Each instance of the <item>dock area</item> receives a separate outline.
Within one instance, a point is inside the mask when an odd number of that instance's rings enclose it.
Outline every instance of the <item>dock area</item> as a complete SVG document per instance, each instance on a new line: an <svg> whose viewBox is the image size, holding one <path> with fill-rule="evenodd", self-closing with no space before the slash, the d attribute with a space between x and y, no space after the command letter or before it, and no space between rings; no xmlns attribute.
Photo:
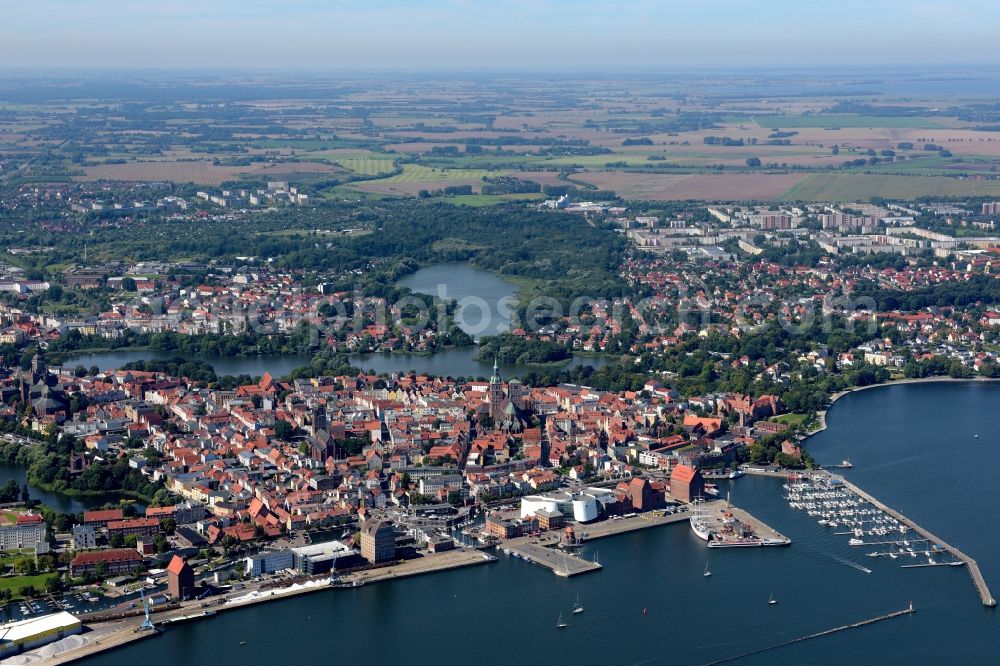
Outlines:
<svg viewBox="0 0 1000 666"><path fill-rule="evenodd" d="M928 540L933 544L937 544L953 556L956 560L964 562L984 606L989 607L994 607L998 604L989 589L975 559L956 548L922 527L893 508L889 507L854 484L839 475L831 474L831 478L836 479L846 487L893 518Z"/></svg>
<svg viewBox="0 0 1000 666"><path fill-rule="evenodd" d="M577 526L578 536L581 542L585 542L639 530L688 521L690 517L690 513L685 511L676 513L660 515L652 513L645 513L633 517L616 520L606 520L601 522Z"/></svg>
<svg viewBox="0 0 1000 666"><path fill-rule="evenodd" d="M556 575L568 577L599 570L603 567L598 563L583 559L567 549L559 548L561 532L552 532L541 535L520 537L505 541L500 544L501 548L513 555L552 570ZM686 512L682 512L670 514L649 512L625 518L610 519L588 524L578 524L574 526L580 543L645 529L687 521L690 515Z"/></svg>
<svg viewBox="0 0 1000 666"><path fill-rule="evenodd" d="M68 664L136 641L158 636L162 631L137 631L144 617L139 615L111 621L85 623L89 631L77 636L70 636L56 644L51 644L19 655L22 664ZM373 583L492 562L495 558L476 549L459 549L430 555L383 567L355 572L342 578L349 583L357 579L361 584ZM220 597L210 607L215 614L257 604L325 590L339 589L323 583L324 578L315 581L290 588L260 590L249 587L225 598ZM205 612L201 602L188 601L168 610L154 613L154 621L158 626L166 621Z"/></svg>
<svg viewBox="0 0 1000 666"><path fill-rule="evenodd" d="M745 511L724 501L716 501L703 504L707 524L714 534L721 533L726 513L730 514L737 520L751 529L756 539L761 541L763 545L787 545L791 543L790 539L762 521Z"/></svg>
<svg viewBox="0 0 1000 666"><path fill-rule="evenodd" d="M544 541L537 538L523 537L506 542L503 547L516 556L549 569L558 576L569 577L602 569L601 564L580 558L574 554L555 546L556 541Z"/></svg>
<svg viewBox="0 0 1000 666"><path fill-rule="evenodd" d="M344 576L343 580L349 582L358 581L364 584L391 580L451 569L482 564L495 561L492 557L476 549L457 549L406 561L390 566L364 570Z"/></svg>

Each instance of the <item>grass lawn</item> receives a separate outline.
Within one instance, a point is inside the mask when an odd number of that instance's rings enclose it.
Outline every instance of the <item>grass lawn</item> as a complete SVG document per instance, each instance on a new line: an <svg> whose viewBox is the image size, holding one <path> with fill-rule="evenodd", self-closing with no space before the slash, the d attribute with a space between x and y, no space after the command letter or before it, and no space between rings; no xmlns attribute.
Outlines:
<svg viewBox="0 0 1000 666"><path fill-rule="evenodd" d="M11 591L14 600L22 597L19 593L20 588L30 585L40 591L44 591L46 579L50 577L54 573L50 572L45 574L40 574L29 576L22 576L0 577L0 590L6 589Z"/></svg>
<svg viewBox="0 0 1000 666"><path fill-rule="evenodd" d="M785 424L793 428L799 427L812 416L808 414L789 413L774 417L770 419L772 421Z"/></svg>
<svg viewBox="0 0 1000 666"><path fill-rule="evenodd" d="M536 295L536 290L540 290L545 283L545 280L514 275L506 274L501 274L502 279L513 284L517 287L516 292L516 296L520 302L526 302Z"/></svg>
<svg viewBox="0 0 1000 666"><path fill-rule="evenodd" d="M355 157L336 159L335 163L359 175L372 176L391 173L394 169L393 156L385 156L383 157Z"/></svg>
<svg viewBox="0 0 1000 666"><path fill-rule="evenodd" d="M452 251L476 251L485 249L485 246L475 244L460 238L446 238L434 242L431 247L435 251L441 251L445 252Z"/></svg>
<svg viewBox="0 0 1000 666"><path fill-rule="evenodd" d="M346 200L350 201L369 200L377 200L393 198L399 198L398 195L394 195L375 192L366 192L355 189L349 185L343 185L323 191L323 198L327 200Z"/></svg>
<svg viewBox="0 0 1000 666"><path fill-rule="evenodd" d="M495 195L459 195L442 198L443 200L453 204L470 206L475 207L484 207L498 204L510 201L523 201L540 200L544 198L544 195L537 193L523 193L519 194Z"/></svg>
<svg viewBox="0 0 1000 666"><path fill-rule="evenodd" d="M548 161L549 158L528 153L513 155L495 155L489 152L478 155L464 155L457 157L443 157L426 155L421 158L422 163L440 168L467 169L475 169L499 166L512 167L537 164ZM512 174L526 180L531 180L529 171L522 174Z"/></svg>
<svg viewBox="0 0 1000 666"><path fill-rule="evenodd" d="M467 169L442 169L416 164L405 164L402 173L386 178L367 182L372 183L384 183L433 182L463 179L473 179L478 180L486 176L494 176L502 173L498 171Z"/></svg>

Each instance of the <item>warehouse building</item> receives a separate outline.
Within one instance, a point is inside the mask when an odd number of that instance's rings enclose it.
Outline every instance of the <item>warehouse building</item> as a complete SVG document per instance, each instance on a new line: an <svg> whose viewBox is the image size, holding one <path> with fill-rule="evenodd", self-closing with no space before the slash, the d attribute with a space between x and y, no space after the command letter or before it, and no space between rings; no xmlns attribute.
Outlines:
<svg viewBox="0 0 1000 666"><path fill-rule="evenodd" d="M317 575L359 566L365 563L357 550L350 547L339 541L335 540L291 549L292 551L296 570L307 575Z"/></svg>
<svg viewBox="0 0 1000 666"><path fill-rule="evenodd" d="M31 650L62 639L68 636L81 633L82 629L82 621L69 613L63 611L43 616L12 622L0 625L0 659L5 659L11 656L19 654L27 650Z"/></svg>

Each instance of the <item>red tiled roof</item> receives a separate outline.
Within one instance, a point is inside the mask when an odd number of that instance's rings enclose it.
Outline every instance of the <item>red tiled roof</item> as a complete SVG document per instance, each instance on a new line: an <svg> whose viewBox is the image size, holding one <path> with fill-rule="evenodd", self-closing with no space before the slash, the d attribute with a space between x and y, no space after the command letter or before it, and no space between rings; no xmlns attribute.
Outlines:
<svg viewBox="0 0 1000 666"><path fill-rule="evenodd" d="M121 509L108 509L104 510L84 511L84 522L106 522L116 520L122 520L123 514Z"/></svg>
<svg viewBox="0 0 1000 666"><path fill-rule="evenodd" d="M671 474L671 481L676 480L685 483L689 483L694 479L696 472L694 468L681 464L675 467Z"/></svg>
<svg viewBox="0 0 1000 666"><path fill-rule="evenodd" d="M168 573L175 575L180 575L187 564L186 560L178 555L174 555L166 569Z"/></svg>
<svg viewBox="0 0 1000 666"><path fill-rule="evenodd" d="M124 529L134 527L158 527L159 523L155 518L138 518L134 519L109 522L107 526L109 530Z"/></svg>
<svg viewBox="0 0 1000 666"><path fill-rule="evenodd" d="M109 563L114 562L126 562L130 561L141 562L143 558L136 550L130 549L113 549L109 550L88 551L79 554L71 561L71 566L78 566L103 562Z"/></svg>

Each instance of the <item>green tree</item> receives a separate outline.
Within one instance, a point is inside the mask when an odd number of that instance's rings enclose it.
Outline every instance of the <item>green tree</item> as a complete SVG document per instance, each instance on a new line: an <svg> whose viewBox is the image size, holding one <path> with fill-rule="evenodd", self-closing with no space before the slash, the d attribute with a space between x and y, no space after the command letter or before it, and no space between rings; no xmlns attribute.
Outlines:
<svg viewBox="0 0 1000 666"><path fill-rule="evenodd" d="M275 435L278 439L287 441L292 435L296 429L290 423L281 419L275 420L274 427Z"/></svg>
<svg viewBox="0 0 1000 666"><path fill-rule="evenodd" d="M10 503L17 502L21 491L20 484L14 479L9 479L0 489L0 503Z"/></svg>

